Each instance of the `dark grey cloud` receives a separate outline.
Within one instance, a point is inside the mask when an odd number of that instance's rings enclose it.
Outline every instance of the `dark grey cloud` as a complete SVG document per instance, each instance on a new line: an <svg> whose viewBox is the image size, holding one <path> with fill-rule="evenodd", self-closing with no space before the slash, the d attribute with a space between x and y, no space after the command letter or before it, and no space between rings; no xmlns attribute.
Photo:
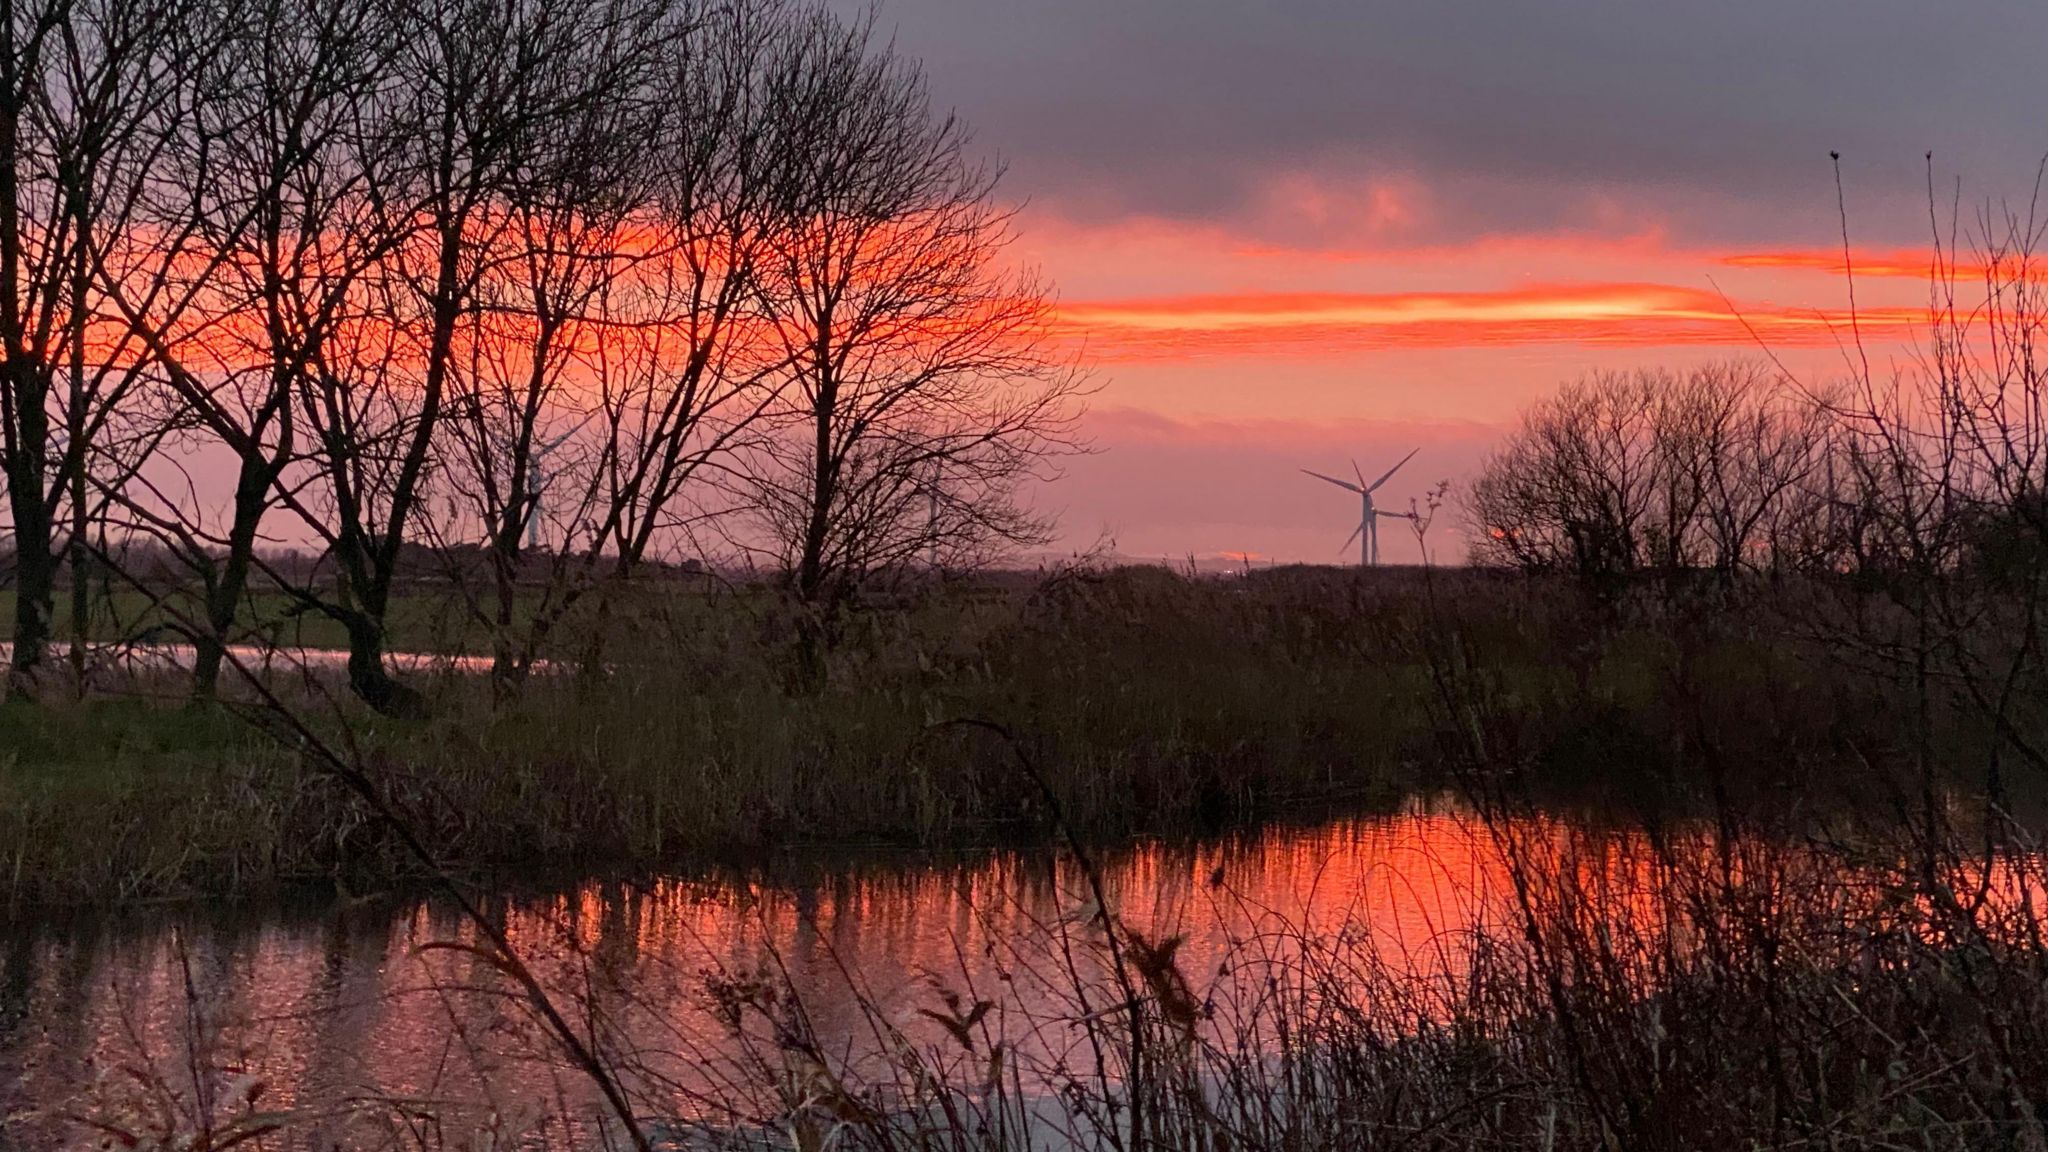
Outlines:
<svg viewBox="0 0 2048 1152"><path fill-rule="evenodd" d="M1852 202L1869 212L1868 232L1910 232L1922 194L1921 153L1934 149L1939 172L1964 177L1972 194L2025 194L2048 139L2048 100L2039 63L2048 44L2048 1L2030 0L1296 0L1263 5L1219 0L884 0L879 18L903 50L925 60L936 97L970 118L983 145L1009 158L1014 189L1076 215L1142 212L1210 218L1243 214L1275 171L1310 171L1339 182L1412 171L1441 193L1453 232L1583 224L1606 197L1624 193L1672 204L1671 214L1703 239L1803 235L1834 220L1828 150L1841 149Z"/></svg>

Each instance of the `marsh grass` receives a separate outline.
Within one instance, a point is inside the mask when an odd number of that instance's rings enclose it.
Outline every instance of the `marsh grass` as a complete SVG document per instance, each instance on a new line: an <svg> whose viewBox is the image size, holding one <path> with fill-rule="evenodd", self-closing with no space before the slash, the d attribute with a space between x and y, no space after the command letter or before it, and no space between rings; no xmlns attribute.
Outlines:
<svg viewBox="0 0 2048 1152"><path fill-rule="evenodd" d="M429 719L399 722L362 713L316 675L280 684L315 725L364 758L390 801L452 867L637 866L795 846L874 844L914 847L1015 843L1043 836L1042 795L1014 772L1009 751L948 721L976 717L1016 732L1064 799L1068 820L1085 839L1202 833L1273 817L1385 804L1414 789L1441 786L1465 724L1438 703L1439 653L1455 650L1485 688L1491 757L1559 801L1597 811L1616 802L1694 806L1710 790L1700 765L1720 766L1711 786L1811 803L1815 791L1883 793L1899 722L1884 681L1857 677L1783 633L1767 599L1715 612L1688 637L1654 601L1620 615L1593 609L1568 583L1483 571L1281 569L1219 580L1139 568L991 577L917 589L844 612L822 657L805 656L799 612L764 588L643 589L606 607L604 632L568 633L515 700L498 699L482 677L443 673L416 680L434 701ZM172 675L123 681L78 704L0 705L0 877L7 907L252 890L305 880L363 890L404 878L413 863L359 801L301 760L297 736L272 730L262 708L185 706Z"/></svg>

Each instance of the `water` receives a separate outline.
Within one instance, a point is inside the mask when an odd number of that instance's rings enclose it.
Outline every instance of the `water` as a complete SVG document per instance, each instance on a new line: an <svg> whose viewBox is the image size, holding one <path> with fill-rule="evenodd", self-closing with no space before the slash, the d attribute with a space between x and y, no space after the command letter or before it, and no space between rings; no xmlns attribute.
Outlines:
<svg viewBox="0 0 2048 1152"><path fill-rule="evenodd" d="M21 1148L74 1147L78 1117L174 1127L209 1094L222 1110L260 1084L260 1108L291 1111L309 1134L275 1146L376 1146L396 1104L468 1131L500 1126L507 1146L539 1145L546 1116L590 1117L601 1109L588 1081L566 1066L497 971L467 947L476 937L444 899L342 905L173 910L11 930L0 969L0 1105ZM683 1122L742 1089L747 1058L775 1048L759 1030L729 1028L709 987L786 986L799 995L816 1047L853 1069L888 1059L890 1029L938 1052L950 1044L938 1019L987 998L998 1005L985 1021L1036 1068L1074 1058L1059 1022L1086 1011L1072 1000L1073 971L1099 977L1099 939L1086 874L1065 854L1031 851L945 864L791 864L760 874L592 882L502 898L509 935L587 1033L602 1036L608 1060L634 1070L643 1110ZM1397 813L1191 846L1144 846L1103 857L1100 871L1112 911L1147 941L1180 936L1179 965L1197 999L1226 1004L1277 965L1302 965L1305 940L1364 940L1411 992L1389 1010L1431 1012L1427 989L1454 989L1477 925L1497 920L1509 895L1495 836L1453 805L1418 801Z"/></svg>
<svg viewBox="0 0 2048 1152"><path fill-rule="evenodd" d="M196 648L188 643L122 642L88 644L87 663L90 676L103 676L110 673L133 675L190 671L196 658ZM345 669L350 655L346 650L287 646L279 647L233 644L225 647L231 664L264 675L305 672L333 672ZM472 675L488 672L493 660L486 656L405 652L390 652L385 655L386 666L394 672L415 673L450 671ZM60 665L69 657L68 640L51 647L50 663ZM12 659L12 642L0 641L0 664ZM545 671L549 666L541 661L536 670Z"/></svg>

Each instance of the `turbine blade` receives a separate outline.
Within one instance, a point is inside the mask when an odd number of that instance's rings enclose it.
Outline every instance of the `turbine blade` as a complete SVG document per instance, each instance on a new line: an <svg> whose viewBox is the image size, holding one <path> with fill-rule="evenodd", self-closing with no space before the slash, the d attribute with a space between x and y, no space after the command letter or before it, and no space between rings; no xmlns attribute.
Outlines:
<svg viewBox="0 0 2048 1152"><path fill-rule="evenodd" d="M1354 474L1361 490L1366 490L1362 473L1354 457L1350 462L1353 464Z"/></svg>
<svg viewBox="0 0 2048 1152"><path fill-rule="evenodd" d="M1355 493L1361 493L1365 490L1347 481L1343 481L1308 469L1301 469L1304 473L1333 484Z"/></svg>
<svg viewBox="0 0 2048 1152"><path fill-rule="evenodd" d="M572 427L558 436L547 442L545 447L540 451L544 453L553 451L587 426L595 416L595 412L587 415Z"/></svg>
<svg viewBox="0 0 2048 1152"><path fill-rule="evenodd" d="M1419 448L1412 451L1399 462L1391 468L1376 481L1364 490L1367 492L1375 491L1419 452Z"/></svg>
<svg viewBox="0 0 2048 1152"><path fill-rule="evenodd" d="M1360 523L1346 539L1344 543L1337 552L1340 556L1347 552L1353 543L1364 529L1365 522L1362 520Z"/></svg>

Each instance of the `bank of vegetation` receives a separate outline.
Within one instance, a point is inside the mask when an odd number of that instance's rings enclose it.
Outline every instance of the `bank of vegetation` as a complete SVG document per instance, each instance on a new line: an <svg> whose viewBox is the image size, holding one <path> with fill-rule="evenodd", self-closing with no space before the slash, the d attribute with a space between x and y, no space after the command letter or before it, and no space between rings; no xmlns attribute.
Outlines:
<svg viewBox="0 0 2048 1152"><path fill-rule="evenodd" d="M1503 771L1501 734L1518 726L1519 705L1453 673L1447 684L1450 785L1468 807L1478 843L1457 871L1488 872L1498 883L1459 893L1465 910L1424 938L1359 914L1330 920L1267 907L1219 867L1202 896L1219 908L1221 939L1189 940L1131 910L1058 803L1071 778L1016 746L1011 770L1046 803L1041 827L1063 841L1053 913L1031 921L998 889L971 911L1003 926L972 959L922 972L908 1002L811 953L711 949L699 970L668 954L633 959L632 928L661 905L630 892L491 906L447 944L451 965L411 960L454 1028L479 1015L565 1086L523 1108L467 1085L464 1060L502 1068L489 1045L449 1053L432 1083L271 1104L263 1077L202 995L166 1009L185 1025L113 1042L123 1073L84 1085L70 1108L15 1116L20 1133L106 1133L139 1147L323 1147L408 1152L488 1144L567 1148L1164 1152L1169 1149L1542 1148L2007 1149L2043 1140L2048 961L2039 928L2043 857L2023 822L1953 804L1925 814L1848 807L1789 836L1781 798L1721 789L1684 816L1610 800L1608 823L1554 819L1529 776ZM502 919L519 927L517 949L484 926ZM678 991L707 1009L677 1016Z"/></svg>
<svg viewBox="0 0 2048 1152"><path fill-rule="evenodd" d="M144 669L126 678L130 690L81 702L1 709L0 793L10 905L263 890L294 882L362 889L414 875L419 867L274 713L282 706L372 768L378 785L454 866L647 866L796 845L958 846L1043 840L1045 805L1003 741L954 721L989 721L1010 730L1053 777L1070 821L1091 838L1212 832L1231 825L1376 804L1447 783L1446 741L1464 739L1472 718L1442 703L1447 686L1485 694L1488 753L1562 804L1696 806L1716 769L1721 785L1790 801L1888 801L1915 757L1907 686L1838 661L1813 623L1859 595L1822 579L1763 590L1646 587L1606 604L1565 578L1490 570L1277 569L1222 579L1130 567L972 579L848 614L823 657L808 654L797 608L772 589L667 588L612 607L613 635L594 668L573 647L507 704L475 673L415 674L431 715L395 721L347 704L339 672L273 670L275 705L244 695L193 708L177 690L178 674ZM1986 726L1949 702L1940 717L1941 764L1974 764L1989 746ZM1943 769L1944 787L1982 783Z"/></svg>
<svg viewBox="0 0 2048 1152"><path fill-rule="evenodd" d="M1959 308L1953 237L1939 248L1929 357L1896 379L1856 370L1823 389L1760 362L1590 378L1535 406L1479 476L1430 517L1476 540L1472 572L1252 572L1224 580L1077 565L1028 579L990 574L991 561L1049 537L1024 488L1081 443L1088 374L1061 337L1050 288L1014 260L999 173L872 22L791 0L502 0L368 5L309 0L41 0L15 11L6 42L0 219L0 469L7 499L9 670L0 766L9 903L241 889L310 876L369 882L424 865L390 826L401 815L444 865L633 862L808 839L975 840L1032 826L1038 801L964 720L1002 725L1053 765L1073 821L1090 835L1169 831L1388 794L1445 770L1445 741L1473 739L1475 722L1448 685L1498 702L1485 754L1502 772L1684 798L1702 767L1718 782L1844 778L1845 789L2006 802L2041 754L2039 602L2048 550L2031 243L2022 219L1978 238L1982 307ZM410 672L391 658L398 643L480 657L477 678ZM108 670L123 641L176 646L182 665ZM346 651L333 672L292 662L306 641Z"/></svg>

